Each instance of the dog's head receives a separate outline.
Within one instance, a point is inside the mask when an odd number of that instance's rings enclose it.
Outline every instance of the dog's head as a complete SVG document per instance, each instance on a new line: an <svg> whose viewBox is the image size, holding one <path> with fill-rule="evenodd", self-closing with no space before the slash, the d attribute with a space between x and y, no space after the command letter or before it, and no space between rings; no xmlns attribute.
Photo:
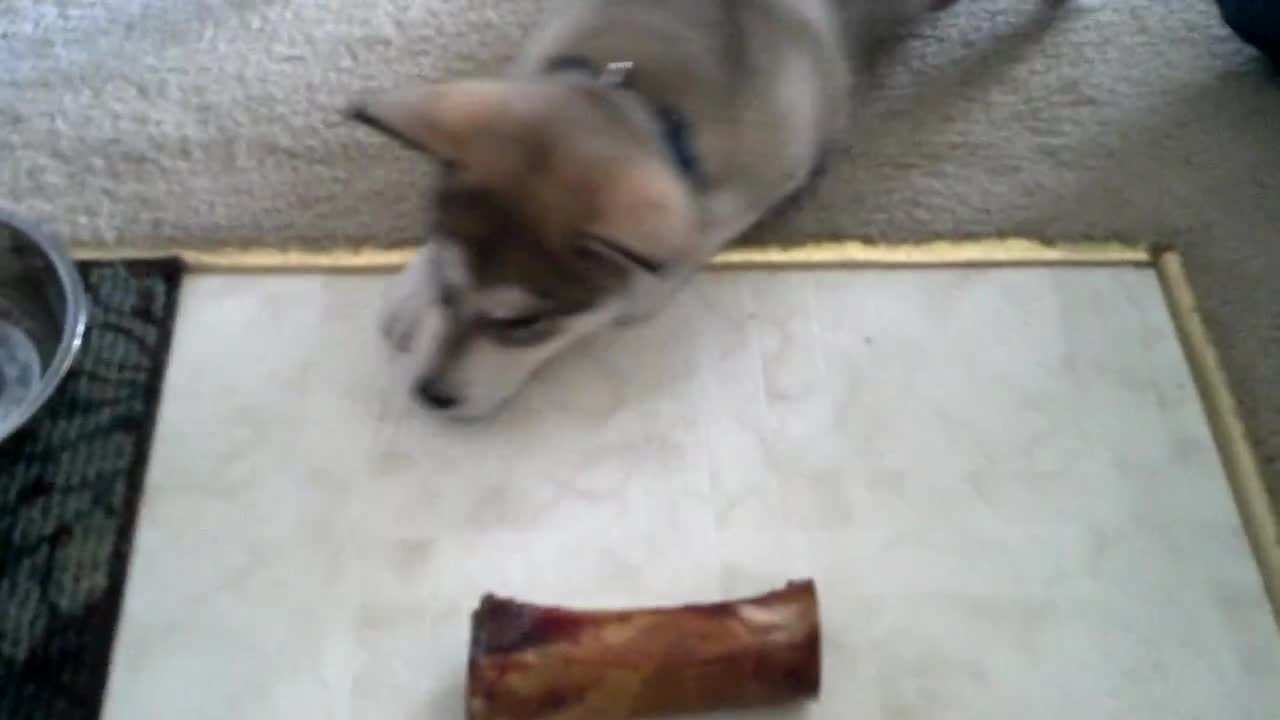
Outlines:
<svg viewBox="0 0 1280 720"><path fill-rule="evenodd" d="M349 115L424 153L444 169L433 198L424 273L440 328L417 346L423 355L417 393L428 405L458 417L473 418L491 414L520 389L539 367L577 341L619 320L685 265L698 220L687 181L664 156L643 114L592 81L493 81L469 81L397 90L354 104Z"/></svg>

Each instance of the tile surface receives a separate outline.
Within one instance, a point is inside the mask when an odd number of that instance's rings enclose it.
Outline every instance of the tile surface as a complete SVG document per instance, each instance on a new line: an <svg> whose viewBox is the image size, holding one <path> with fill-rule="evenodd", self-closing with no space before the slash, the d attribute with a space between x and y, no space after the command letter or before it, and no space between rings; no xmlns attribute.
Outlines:
<svg viewBox="0 0 1280 720"><path fill-rule="evenodd" d="M814 705L741 717L874 720L1028 718L1273 718L1280 703L1280 641L1155 278L1141 269L1027 269L728 274L706 276L652 323L600 340L552 367L495 423L451 426L420 412L408 398L408 364L382 350L372 322L383 280L364 277L194 277L188 283L141 517L105 716L109 720L333 718L460 719L468 613L486 590L542 602L609 606L710 600L763 592L795 576L818 579L825 624L825 695Z"/></svg>

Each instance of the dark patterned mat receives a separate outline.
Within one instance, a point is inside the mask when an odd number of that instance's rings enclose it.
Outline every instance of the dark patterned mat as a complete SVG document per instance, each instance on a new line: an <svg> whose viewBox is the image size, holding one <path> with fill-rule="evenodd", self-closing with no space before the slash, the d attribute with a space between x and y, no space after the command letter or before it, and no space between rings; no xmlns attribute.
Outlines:
<svg viewBox="0 0 1280 720"><path fill-rule="evenodd" d="M90 318L82 351L68 377L46 406L23 431L0 445L0 718L7 720L76 720L99 717L113 640L124 587L133 530L168 353L183 270L177 260L122 263L86 263L81 265L90 302Z"/></svg>

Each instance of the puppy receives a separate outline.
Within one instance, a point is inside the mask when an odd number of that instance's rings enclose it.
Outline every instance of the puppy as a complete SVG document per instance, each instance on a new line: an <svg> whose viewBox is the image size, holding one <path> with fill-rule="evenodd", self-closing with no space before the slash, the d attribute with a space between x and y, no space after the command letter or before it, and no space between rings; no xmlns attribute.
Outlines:
<svg viewBox="0 0 1280 720"><path fill-rule="evenodd" d="M506 76L398 88L355 102L347 115L430 157L441 169L424 246L394 284L382 331L397 350L413 353L421 368L413 390L426 406L458 419L478 419L495 413L547 362L591 334L656 313L701 267L807 182L830 147L843 140L857 81L910 25L953 0L579 0L566 6L526 47Z"/></svg>

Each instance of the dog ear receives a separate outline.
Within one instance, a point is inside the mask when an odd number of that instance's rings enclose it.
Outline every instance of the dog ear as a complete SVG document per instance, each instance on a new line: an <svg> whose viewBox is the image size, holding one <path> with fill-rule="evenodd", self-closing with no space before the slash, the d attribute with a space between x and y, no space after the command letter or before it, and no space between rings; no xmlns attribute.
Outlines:
<svg viewBox="0 0 1280 720"><path fill-rule="evenodd" d="M447 162L476 130L492 118L503 97L499 84L482 81L469 81L434 85L427 84L398 88L369 96L352 103L343 111L346 118L372 128L414 149Z"/></svg>

